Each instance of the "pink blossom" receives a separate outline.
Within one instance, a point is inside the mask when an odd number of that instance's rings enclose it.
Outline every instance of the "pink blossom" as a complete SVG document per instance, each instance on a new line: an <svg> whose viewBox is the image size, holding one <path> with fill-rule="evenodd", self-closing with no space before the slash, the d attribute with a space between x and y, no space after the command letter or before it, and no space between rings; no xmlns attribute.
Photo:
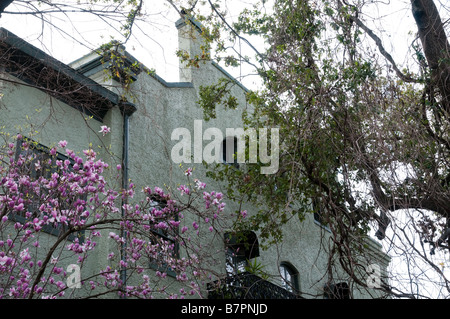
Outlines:
<svg viewBox="0 0 450 319"><path fill-rule="evenodd" d="M29 253L28 248L24 249L24 250L20 252L20 256L22 263L27 261L31 259L31 257Z"/></svg>
<svg viewBox="0 0 450 319"><path fill-rule="evenodd" d="M61 148L65 148L67 145L67 141L65 140L63 140L58 143L58 144Z"/></svg>
<svg viewBox="0 0 450 319"><path fill-rule="evenodd" d="M204 189L206 186L206 184L196 179L195 181L196 185L196 188L200 190L200 189Z"/></svg>
<svg viewBox="0 0 450 319"><path fill-rule="evenodd" d="M38 162L34 163L34 167L36 170L37 171L41 170L42 168L41 163L40 161L36 161Z"/></svg>
<svg viewBox="0 0 450 319"><path fill-rule="evenodd" d="M173 227L178 227L180 223L180 221L176 221L172 220L169 222Z"/></svg>
<svg viewBox="0 0 450 319"><path fill-rule="evenodd" d="M205 229L209 227L209 232L215 231L219 212L225 204L221 202L224 194L217 192L203 192L207 185L195 178L193 183L189 181L178 188L182 195L188 194L189 198L184 202L199 201L198 209L180 209L185 203L171 199L170 193L158 187L143 187L144 197L140 202L132 200L136 186L131 181L126 189L110 189L109 175L103 176L103 170L109 166L96 158L97 154L91 149L84 151L85 157L67 148L68 142L61 139L51 151L53 155L57 154L56 150L65 149L68 158L64 160L50 159L46 161L19 156L17 162L14 156L16 144L12 142L10 164L15 170L8 170L7 161L0 168L0 185L4 191L0 197L0 211L6 212L0 219L0 228L4 229L4 225L11 214L20 210L26 218L25 222L12 223L7 233L0 234L0 270L9 279L10 285L0 289L0 298L10 293L17 298L47 294L56 287L63 290L67 288L63 280L67 275L64 267L56 267L60 264L58 251L47 261L38 260L35 253L40 246L39 241L35 239L46 225L51 224L58 227L64 224L77 230L84 229L83 241L74 238L65 247L69 257L81 267L88 256L87 252L96 249L99 245L93 240L102 234L94 227L82 227L90 222L89 215L95 216L94 220L108 223L110 219L117 221L117 226L126 230L122 236L110 231L108 244L125 249L123 261L112 253L106 253L111 266L101 271L101 277L86 283L89 289L95 289L103 285L108 288L122 287L123 296L152 298L155 291L164 291L165 286L153 287L148 276L142 281L129 286L124 286L115 267L132 267L138 273L143 273L144 267L137 265L138 261L144 259L160 259L178 273L177 279L189 283L191 274L201 279L203 275L198 270L202 265L201 253L195 245L194 236L199 235L201 223L207 223ZM179 240L179 244L187 249L194 249L200 256L192 255L188 258L174 258L175 245L172 241L162 240L153 241L153 231L180 228L174 237ZM39 180L29 175L30 168L41 171L49 165L56 168L52 174L38 174ZM36 279L35 267L47 267L45 276L38 278L39 286L30 284ZM180 226L183 216L182 211L194 215L195 219ZM194 294L197 287L180 289L179 298L190 293ZM159 208L147 209L152 200L166 203ZM8 252L12 247L22 245L26 240L28 249L18 248L13 255ZM180 171L188 177L195 173L192 168ZM100 133L107 134L111 130L106 126L102 126ZM118 172L111 174L112 179L116 175L120 178L121 165L117 165ZM155 275L164 279L168 274L161 271ZM201 205L206 202L210 210L202 210ZM130 200L120 204L120 195ZM56 298L64 295L58 293L52 297ZM136 233L142 234L142 237L134 237ZM197 196L190 196L199 189ZM17 232L8 238L9 232ZM24 170L15 168L28 168L28 173ZM29 209L30 203L37 206Z"/></svg>
<svg viewBox="0 0 450 319"><path fill-rule="evenodd" d="M110 131L110 128L104 125L105 126L101 126L101 128L99 132L103 134L104 137L107 133L111 132Z"/></svg>
<svg viewBox="0 0 450 319"><path fill-rule="evenodd" d="M225 203L220 203L218 206L218 212L222 212L224 209L226 205Z"/></svg>
<svg viewBox="0 0 450 319"><path fill-rule="evenodd" d="M22 211L24 209L24 205L25 204L21 203L18 205L14 206L14 210L18 211Z"/></svg>
<svg viewBox="0 0 450 319"><path fill-rule="evenodd" d="M6 266L10 265L13 260L12 258L5 256L4 257L0 257L0 266L6 265Z"/></svg>
<svg viewBox="0 0 450 319"><path fill-rule="evenodd" d="M162 222L158 223L155 227L159 229L167 229L168 227L168 226L165 222Z"/></svg>
<svg viewBox="0 0 450 319"><path fill-rule="evenodd" d="M189 195L190 191L189 188L184 185L180 185L178 188L178 189L181 193L181 195L185 194Z"/></svg>

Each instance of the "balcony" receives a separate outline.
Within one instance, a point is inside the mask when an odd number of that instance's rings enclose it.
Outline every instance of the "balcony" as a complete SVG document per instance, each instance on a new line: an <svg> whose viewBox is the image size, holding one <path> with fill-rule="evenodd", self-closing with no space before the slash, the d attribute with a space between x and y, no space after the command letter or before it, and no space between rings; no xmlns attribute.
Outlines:
<svg viewBox="0 0 450 319"><path fill-rule="evenodd" d="M208 299L302 299L299 295L295 294L255 275L247 272L244 272L237 275L227 277L221 280L215 281L209 285L209 290Z"/></svg>

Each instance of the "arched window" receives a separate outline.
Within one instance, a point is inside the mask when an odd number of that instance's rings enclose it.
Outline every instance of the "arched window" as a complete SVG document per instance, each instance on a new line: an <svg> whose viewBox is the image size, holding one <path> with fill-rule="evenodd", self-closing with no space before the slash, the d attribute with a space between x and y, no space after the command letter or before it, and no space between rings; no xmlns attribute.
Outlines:
<svg viewBox="0 0 450 319"><path fill-rule="evenodd" d="M232 165L236 167L240 167L239 166L237 159L237 138L234 136L230 136L225 138L222 142L222 157L222 162L226 164Z"/></svg>
<svg viewBox="0 0 450 319"><path fill-rule="evenodd" d="M282 262L279 267L282 280L282 287L287 290L294 293L299 291L299 287L298 272L291 264L286 262Z"/></svg>

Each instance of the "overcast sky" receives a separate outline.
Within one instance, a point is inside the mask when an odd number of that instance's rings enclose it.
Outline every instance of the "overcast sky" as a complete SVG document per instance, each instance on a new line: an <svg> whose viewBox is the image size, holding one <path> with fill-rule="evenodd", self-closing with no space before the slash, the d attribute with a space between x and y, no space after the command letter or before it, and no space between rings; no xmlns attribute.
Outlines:
<svg viewBox="0 0 450 319"><path fill-rule="evenodd" d="M4 13L0 19L0 26L4 27L62 62L69 63L110 40L111 34L120 40L110 25L89 14L61 14L45 15L50 23L43 24L40 16L25 14L10 14ZM178 81L178 58L174 55L178 44L175 23L179 18L178 13L163 0L155 1L144 1L144 12L151 23L137 23L133 30L133 36L126 45L126 49L142 63L149 68L154 68L158 74L167 81ZM364 17L371 28L382 38L385 47L401 64L411 59L410 46L416 31L410 8L410 0L374 1L379 4L370 6L364 13ZM229 14L227 18L231 23L243 6L248 6L254 1L234 0L223 0L221 4L222 9L226 9ZM27 11L22 4L13 2L5 11L18 12ZM242 80L246 86L253 86L252 78L247 78ZM238 76L244 72L239 70L229 70L233 75ZM442 8L443 12L449 15L449 8ZM442 7L442 0L437 0L438 5ZM241 50L248 50L243 43ZM76 0L68 0L64 3L70 3ZM254 55L250 50L248 55Z"/></svg>

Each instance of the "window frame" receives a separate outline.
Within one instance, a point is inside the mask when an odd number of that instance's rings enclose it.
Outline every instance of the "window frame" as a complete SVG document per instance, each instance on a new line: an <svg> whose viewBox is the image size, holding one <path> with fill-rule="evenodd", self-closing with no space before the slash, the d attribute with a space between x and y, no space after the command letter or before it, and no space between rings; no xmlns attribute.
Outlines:
<svg viewBox="0 0 450 319"><path fill-rule="evenodd" d="M326 231L329 232L331 231L329 227L327 222L325 221L322 213L323 209L319 199L315 198L313 198L312 203L313 215L314 223L319 226Z"/></svg>
<svg viewBox="0 0 450 319"><path fill-rule="evenodd" d="M281 262L279 266L279 269L281 277L281 284L284 289L292 293L296 293L300 291L299 280L299 274L297 270L293 265L288 262ZM288 274L289 278L286 276Z"/></svg>
<svg viewBox="0 0 450 319"><path fill-rule="evenodd" d="M172 257L176 259L180 259L180 244L178 239L179 231L179 225L175 228L170 228L173 232L173 234L169 234L168 232L161 229L155 228L150 225L150 231L152 235L156 237L165 241L168 241L174 244L173 254ZM150 268L156 270L165 272L168 275L172 277L176 277L176 272L165 263L158 259L150 258L149 265ZM167 204L167 200L156 195L152 195L150 198L151 202L150 209L158 209L156 208L164 209ZM178 215L179 214L175 214L175 221L179 221ZM161 218L160 222L168 219L166 218ZM155 244L157 244L159 240L155 240ZM157 221L154 222L157 224Z"/></svg>
<svg viewBox="0 0 450 319"><path fill-rule="evenodd" d="M221 160L223 164L229 165L238 169L239 167L237 156L238 140L236 136L227 136L222 140L221 147ZM234 152L232 153L227 152L227 146L232 143ZM233 157L231 162L228 157L229 155Z"/></svg>
<svg viewBox="0 0 450 319"><path fill-rule="evenodd" d="M22 154L25 161L29 161L29 156L33 156L27 165L30 169L29 175L35 180L42 176L47 179L55 172L57 171L56 161L60 160L61 161L69 160L71 164L70 163L71 168L75 163L71 158L58 152L54 155L51 155L50 148L43 145L27 137L23 137L17 140L16 144L15 161L17 161ZM24 224L36 216L39 203L32 202L27 205L27 211L34 215L28 219L24 214L16 213L11 214L12 220ZM53 236L58 237L66 232L67 226L60 224L55 227L53 224L42 225L42 231ZM51 161L51 164L47 163L41 168L41 172L44 170L49 170L46 172L37 174L35 167L39 155L45 155L45 161ZM78 238L79 243L84 243L85 231L81 230L70 234L66 240L73 241ZM24 151L23 146L24 142L28 144L28 149ZM85 201L87 198L79 198ZM42 199L35 199L39 201ZM30 154L27 152L33 152Z"/></svg>
<svg viewBox="0 0 450 319"><path fill-rule="evenodd" d="M254 258L259 257L259 244L257 236L253 231L240 231L236 232L224 232L225 256L225 266L227 275L236 275L246 271L246 269L249 265L249 260Z"/></svg>
<svg viewBox="0 0 450 319"><path fill-rule="evenodd" d="M226 273L230 276L237 275L246 271L248 266L249 266L249 261L246 257L245 255L245 251L236 249L230 246L226 246Z"/></svg>

